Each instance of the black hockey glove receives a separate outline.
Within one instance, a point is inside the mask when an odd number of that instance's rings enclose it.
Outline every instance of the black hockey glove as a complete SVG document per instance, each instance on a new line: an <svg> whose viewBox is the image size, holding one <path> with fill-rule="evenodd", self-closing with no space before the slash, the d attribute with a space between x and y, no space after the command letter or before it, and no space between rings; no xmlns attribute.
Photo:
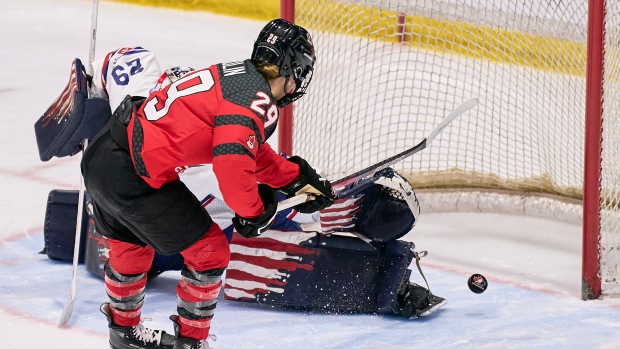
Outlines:
<svg viewBox="0 0 620 349"><path fill-rule="evenodd" d="M278 189L289 197L304 193L313 194L309 201L292 207L299 212L304 213L312 213L323 209L330 206L336 198L335 192L332 187L330 181L322 177L305 160L298 156L293 156L287 160L299 165L300 171L300 177L286 186Z"/></svg>
<svg viewBox="0 0 620 349"><path fill-rule="evenodd" d="M270 227L274 220L277 212L278 200L276 191L267 185L263 184L258 184L258 192L265 208L265 213L256 218L251 219L242 217L237 214L233 217L232 221L235 228L241 235L247 238L259 236Z"/></svg>

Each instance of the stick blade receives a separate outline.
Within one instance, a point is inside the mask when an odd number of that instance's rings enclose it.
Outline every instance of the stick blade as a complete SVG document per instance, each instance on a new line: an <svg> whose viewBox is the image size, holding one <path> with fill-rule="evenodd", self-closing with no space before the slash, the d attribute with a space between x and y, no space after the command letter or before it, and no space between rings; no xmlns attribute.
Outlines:
<svg viewBox="0 0 620 349"><path fill-rule="evenodd" d="M449 114L427 138L427 145L431 143L434 138L457 117L475 107L479 103L477 98L473 98L460 105Z"/></svg>
<svg viewBox="0 0 620 349"><path fill-rule="evenodd" d="M68 304L64 307L59 320L58 327L62 327L66 325L68 322L73 312L74 298L72 298Z"/></svg>

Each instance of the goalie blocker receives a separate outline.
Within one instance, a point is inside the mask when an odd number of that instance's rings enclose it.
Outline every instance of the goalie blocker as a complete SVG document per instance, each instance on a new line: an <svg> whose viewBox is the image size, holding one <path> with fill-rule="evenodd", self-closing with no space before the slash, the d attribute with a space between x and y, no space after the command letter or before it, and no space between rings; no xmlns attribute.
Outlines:
<svg viewBox="0 0 620 349"><path fill-rule="evenodd" d="M75 59L71 67L69 82L60 95L37 121L34 126L35 133L40 159L48 162L53 156L62 157L76 155L82 148L83 139L92 139L107 122L111 115L111 111L107 100L102 98L88 98L87 76L83 65L79 59Z"/></svg>

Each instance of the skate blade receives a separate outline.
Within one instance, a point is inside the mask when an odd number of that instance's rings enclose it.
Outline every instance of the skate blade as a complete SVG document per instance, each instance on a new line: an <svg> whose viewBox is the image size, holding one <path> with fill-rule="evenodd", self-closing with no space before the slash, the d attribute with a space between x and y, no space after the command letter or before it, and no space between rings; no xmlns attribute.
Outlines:
<svg viewBox="0 0 620 349"><path fill-rule="evenodd" d="M417 316L422 317L423 317L427 316L431 314L446 304L447 304L447 300L443 299L442 300L430 306L426 309L420 314Z"/></svg>

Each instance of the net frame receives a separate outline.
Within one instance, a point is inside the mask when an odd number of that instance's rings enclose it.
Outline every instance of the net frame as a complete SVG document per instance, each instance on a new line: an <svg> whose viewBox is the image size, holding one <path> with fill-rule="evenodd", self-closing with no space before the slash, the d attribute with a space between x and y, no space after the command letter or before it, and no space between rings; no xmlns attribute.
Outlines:
<svg viewBox="0 0 620 349"><path fill-rule="evenodd" d="M519 36L525 42L551 47L555 55L533 57L538 63L530 63L531 69L525 69L522 74L532 74L536 80L538 70L550 70L568 76L563 84L573 91L577 103L570 108L581 111L571 122L579 126L563 138L563 143L559 147L553 141L557 138L545 139L537 135L521 140L508 140L523 148L534 141L541 141L541 147L560 148L574 145L577 149L571 158L564 158L560 151L544 154L563 166L570 164L576 172L559 180L542 172L540 176L516 176L508 181L501 175L491 175L457 167L423 173L399 169L417 188L429 188L420 192L420 197L433 196L430 207L424 207L424 212L451 211L484 211L528 214L583 224L582 287L582 299L589 299L620 295L618 283L618 263L607 265L605 258L612 254L620 254L618 208L620 200L616 188L620 176L613 158L620 147L620 132L615 133L618 116L613 111L616 101L611 97L619 73L612 69L619 65L615 54L619 50L605 36L619 36L610 29L616 21L616 4L602 0L590 0L585 10L571 2L562 2L580 15L579 19L570 23L550 20L542 21L536 35L527 34L527 27L540 19L524 17L496 30L483 32L483 40L474 40L473 45L484 47L485 42L498 43L502 38ZM375 22L384 24L383 35L387 44L410 43L418 39L417 46L424 46L423 41L413 28L417 23L426 24L432 30L474 18L478 19L467 26L453 26L455 36L463 38L460 48L450 48L449 54L468 52L471 59L471 32L483 28L492 28L508 16L494 5L484 10L486 15L475 17L475 11L481 11L459 0L451 1L458 8L446 15L434 4L443 2L371 0L328 1L308 0L281 0L281 17L306 26L317 42L316 31L300 13L306 10L311 2L318 3L324 8L339 2L331 11L336 22L345 18L333 10L349 10L361 4L377 8L395 6L395 14L386 17L380 13L364 24L367 36ZM280 118L279 149L289 154L295 150L299 155L309 157L305 150L295 146L292 113L290 109ZM444 112L470 96L462 96L457 93L454 101L444 101L440 108L427 108L416 112L443 117L439 110ZM500 64L521 64L508 54L492 57L479 50L476 58ZM334 31L355 36L364 33L364 28L337 28L338 23L328 23L326 31ZM380 149L390 155L395 154L406 145L397 139L395 149ZM353 172L357 168L347 168L337 173L328 173L332 179ZM365 157L369 162L381 160L379 153ZM433 124L433 119L420 127L423 134ZM454 90L459 86L449 86L449 81L438 81L438 86L445 85ZM562 65L557 63L558 52L565 57ZM355 125L340 123L334 128L347 128ZM508 102L510 112L521 107ZM408 133L404 137L420 139L416 133ZM515 163L532 160L515 158L509 159ZM491 139L482 145L493 146L495 139ZM549 97L549 91L541 91L543 99ZM327 163L340 161L328 156ZM309 125L299 124L295 131L302 129ZM466 130L467 124L452 126ZM429 152L426 159L440 154ZM458 132L451 134L452 138L461 136ZM447 159L458 164L458 158ZM439 141L437 147L447 146ZM327 130L321 129L318 134L324 134ZM417 13L412 20L409 13ZM296 105L302 104L303 113L303 98ZM439 13L441 18L433 19ZM322 14L310 14L317 17Z"/></svg>

